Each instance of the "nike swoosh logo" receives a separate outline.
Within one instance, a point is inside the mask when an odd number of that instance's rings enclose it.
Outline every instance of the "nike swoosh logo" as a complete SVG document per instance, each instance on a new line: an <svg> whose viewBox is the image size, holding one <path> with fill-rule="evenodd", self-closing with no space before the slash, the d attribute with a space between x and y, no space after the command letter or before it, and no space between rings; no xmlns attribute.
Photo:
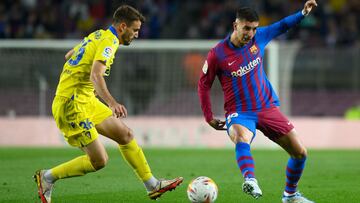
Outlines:
<svg viewBox="0 0 360 203"><path fill-rule="evenodd" d="M237 62L235 61L237 60L233 61L227 64L230 66L234 63Z"/></svg>

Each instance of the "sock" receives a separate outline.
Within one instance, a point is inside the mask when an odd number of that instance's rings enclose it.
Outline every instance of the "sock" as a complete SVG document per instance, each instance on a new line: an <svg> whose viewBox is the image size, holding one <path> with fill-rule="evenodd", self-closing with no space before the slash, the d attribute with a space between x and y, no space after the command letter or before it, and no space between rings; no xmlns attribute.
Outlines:
<svg viewBox="0 0 360 203"><path fill-rule="evenodd" d="M87 173L96 171L94 167L93 167L89 158L87 155L83 155L76 158L67 162L57 166L51 169L51 174L54 179L54 181L58 179L69 178L69 177L82 176L86 174Z"/></svg>
<svg viewBox="0 0 360 203"><path fill-rule="evenodd" d="M144 180L144 185L148 192L150 192L154 190L158 184L159 181L154 177L152 176L149 180L145 181Z"/></svg>
<svg viewBox="0 0 360 203"><path fill-rule="evenodd" d="M44 174L44 178L46 182L50 183L54 183L56 181L55 176L54 178L51 172L51 169L48 170L45 170Z"/></svg>
<svg viewBox="0 0 360 203"><path fill-rule="evenodd" d="M295 195L295 193L291 193L291 194L286 192L285 190L283 193L284 198L285 197L290 197Z"/></svg>
<svg viewBox="0 0 360 203"><path fill-rule="evenodd" d="M250 146L248 143L240 142L236 144L236 149L235 147L236 153L236 157L238 166L241 171L242 174L245 179L251 178L255 178L254 169L254 161L251 154L250 150Z"/></svg>
<svg viewBox="0 0 360 203"><path fill-rule="evenodd" d="M297 190L297 188L298 182L301 176L305 165L306 157L299 159L292 158L290 157L287 164L286 173L286 185L284 195L290 195L294 194Z"/></svg>
<svg viewBox="0 0 360 203"><path fill-rule="evenodd" d="M132 141L125 145L119 145L119 149L123 157L127 162L134 170L134 171L139 178L141 180L144 182L148 181L153 176L150 169L142 150L138 145L135 139L132 140Z"/></svg>

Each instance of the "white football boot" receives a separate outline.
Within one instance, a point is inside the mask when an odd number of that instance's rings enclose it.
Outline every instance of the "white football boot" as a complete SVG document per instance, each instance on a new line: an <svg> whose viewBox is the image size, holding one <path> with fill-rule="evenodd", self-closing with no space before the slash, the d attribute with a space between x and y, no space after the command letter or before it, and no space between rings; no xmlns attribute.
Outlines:
<svg viewBox="0 0 360 203"><path fill-rule="evenodd" d="M37 185L39 198L41 199L42 203L51 203L51 195L54 184L50 183L47 182L44 178L44 176L45 170L40 170L36 171L36 172L34 176L33 176Z"/></svg>
<svg viewBox="0 0 360 203"><path fill-rule="evenodd" d="M183 182L183 177L177 177L177 178L169 180L159 180L159 181L156 187L153 191L149 192L148 193L149 198L153 200L155 200L161 196L163 194L168 191L172 191L173 190Z"/></svg>
<svg viewBox="0 0 360 203"><path fill-rule="evenodd" d="M244 192L252 196L256 199L257 199L262 196L262 192L259 186L258 185L257 180L254 178L247 178L249 179L245 179L245 181L242 186L243 193Z"/></svg>
<svg viewBox="0 0 360 203"><path fill-rule="evenodd" d="M297 192L292 195L288 196L283 195L282 200L283 203L316 203L314 202L309 200L303 196L302 195L300 192Z"/></svg>

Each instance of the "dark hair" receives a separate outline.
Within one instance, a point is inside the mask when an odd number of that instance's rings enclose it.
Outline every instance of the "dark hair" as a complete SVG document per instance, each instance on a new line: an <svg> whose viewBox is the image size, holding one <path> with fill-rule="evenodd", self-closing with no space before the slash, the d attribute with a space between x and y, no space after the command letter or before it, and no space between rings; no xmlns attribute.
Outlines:
<svg viewBox="0 0 360 203"><path fill-rule="evenodd" d="M118 7L113 16L113 23L115 24L119 23L124 22L129 26L134 21L139 20L142 22L146 21L145 20L145 17L136 9L128 5L123 5L119 7Z"/></svg>
<svg viewBox="0 0 360 203"><path fill-rule="evenodd" d="M238 9L236 14L236 18L240 20L245 20L250 22L254 22L259 21L259 18L257 12L253 9L249 7L243 7L239 9Z"/></svg>

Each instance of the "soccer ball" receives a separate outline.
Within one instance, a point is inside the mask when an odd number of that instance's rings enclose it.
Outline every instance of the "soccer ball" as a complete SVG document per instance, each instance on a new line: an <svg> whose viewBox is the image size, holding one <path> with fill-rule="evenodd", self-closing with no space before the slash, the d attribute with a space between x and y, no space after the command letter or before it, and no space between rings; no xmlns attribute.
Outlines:
<svg viewBox="0 0 360 203"><path fill-rule="evenodd" d="M192 180L188 186L187 191L187 195L189 199L192 203L211 203L215 201L217 197L218 193L218 189L216 183L210 178L205 176L201 176Z"/></svg>

